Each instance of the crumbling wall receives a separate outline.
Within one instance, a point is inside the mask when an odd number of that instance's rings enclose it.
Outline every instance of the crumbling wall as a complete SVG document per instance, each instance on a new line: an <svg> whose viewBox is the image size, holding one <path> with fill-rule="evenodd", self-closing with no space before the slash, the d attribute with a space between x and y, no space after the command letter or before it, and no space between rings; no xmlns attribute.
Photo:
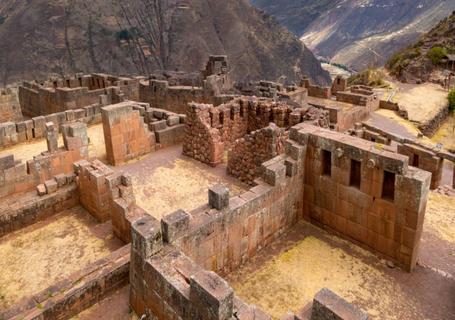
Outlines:
<svg viewBox="0 0 455 320"><path fill-rule="evenodd" d="M43 138L45 134L45 125L48 121L54 123L59 130L61 125L74 122L83 122L87 124L95 124L101 122L101 105L97 104L95 105L87 106L81 109L69 110L62 112L55 113L44 116L38 116L31 119L17 122L16 123L12 122L0 123L0 148L7 147L20 143L27 142Z"/></svg>
<svg viewBox="0 0 455 320"><path fill-rule="evenodd" d="M379 108L380 101L376 95L372 92L366 90L354 89L351 88L351 92L343 91L345 92L339 91L337 92L336 97L337 101L343 102L355 105L362 106L366 107L369 112L376 110Z"/></svg>
<svg viewBox="0 0 455 320"><path fill-rule="evenodd" d="M331 89L331 94L335 95L336 96L339 91L347 91L348 87L348 83L347 79L342 76L338 75L333 81Z"/></svg>
<svg viewBox="0 0 455 320"><path fill-rule="evenodd" d="M138 110L133 110L134 103L130 102L125 102L101 108L102 114L103 128L106 147L106 153L108 162L113 165L118 165L127 161L149 153L154 150L155 144L155 138L154 133L149 131L148 128Z"/></svg>
<svg viewBox="0 0 455 320"><path fill-rule="evenodd" d="M250 185L254 185L254 181L260 174L260 169L263 162L267 161L284 152L284 143L288 136L284 129L276 126L273 122L269 126L250 133L241 138L236 140L231 147L228 154L227 173Z"/></svg>
<svg viewBox="0 0 455 320"><path fill-rule="evenodd" d="M307 122L325 127L329 127L328 113L312 107L294 108L284 102L252 97L241 97L216 107L212 105L191 104L188 110L186 121L185 139L183 149L184 154L202 162L212 165L220 164L223 160L224 152L238 139L253 131L266 127L271 123L275 123L278 127L287 128L301 122Z"/></svg>
<svg viewBox="0 0 455 320"><path fill-rule="evenodd" d="M374 143L341 134L307 126L297 127L291 130L291 138L306 143L305 163L304 212L305 218L336 231L341 234L384 255L403 266L408 270L412 270L416 262L430 184L430 173L408 166L408 158L376 147Z"/></svg>

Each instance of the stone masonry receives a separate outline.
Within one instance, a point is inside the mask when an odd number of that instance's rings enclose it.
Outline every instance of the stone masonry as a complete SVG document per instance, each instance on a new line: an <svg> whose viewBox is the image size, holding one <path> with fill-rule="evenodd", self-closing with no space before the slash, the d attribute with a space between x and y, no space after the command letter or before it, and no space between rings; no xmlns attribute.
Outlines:
<svg viewBox="0 0 455 320"><path fill-rule="evenodd" d="M101 108L102 109L103 128L106 146L107 159L110 164L114 165L118 165L127 161L149 153L154 149L155 142L154 133L150 132L142 117L140 115L139 111L133 109L133 103L129 102L125 102Z"/></svg>

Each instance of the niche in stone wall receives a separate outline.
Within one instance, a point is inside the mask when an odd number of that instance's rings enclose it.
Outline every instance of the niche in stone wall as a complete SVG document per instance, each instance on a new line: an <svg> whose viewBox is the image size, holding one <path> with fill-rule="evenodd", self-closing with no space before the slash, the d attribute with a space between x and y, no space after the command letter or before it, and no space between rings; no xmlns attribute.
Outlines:
<svg viewBox="0 0 455 320"><path fill-rule="evenodd" d="M388 200L392 201L394 200L395 188L395 174L387 171L384 171L383 183L382 192L382 198Z"/></svg>
<svg viewBox="0 0 455 320"><path fill-rule="evenodd" d="M361 162L353 159L351 159L350 181L350 186L352 186L360 189L361 175Z"/></svg>

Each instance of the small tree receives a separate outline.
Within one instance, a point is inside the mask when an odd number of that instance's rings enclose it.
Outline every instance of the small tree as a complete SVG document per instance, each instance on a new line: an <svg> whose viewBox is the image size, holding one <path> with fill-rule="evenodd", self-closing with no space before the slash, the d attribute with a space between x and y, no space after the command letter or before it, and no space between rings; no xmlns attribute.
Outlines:
<svg viewBox="0 0 455 320"><path fill-rule="evenodd" d="M428 51L427 56L432 62L434 65L438 65L441 61L446 55L447 54L447 50L445 48L441 47L433 47Z"/></svg>
<svg viewBox="0 0 455 320"><path fill-rule="evenodd" d="M453 112L455 112L455 88L453 89L449 92L448 98L449 102L449 110Z"/></svg>

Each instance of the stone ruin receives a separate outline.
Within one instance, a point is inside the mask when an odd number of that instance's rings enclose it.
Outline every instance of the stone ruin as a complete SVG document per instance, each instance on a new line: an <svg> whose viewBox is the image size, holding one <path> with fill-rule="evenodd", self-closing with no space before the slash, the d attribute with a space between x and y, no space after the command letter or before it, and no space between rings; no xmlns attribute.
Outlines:
<svg viewBox="0 0 455 320"><path fill-rule="evenodd" d="M38 224L71 208L82 208L100 224L110 223L112 236L123 244L111 253L41 292L37 292L0 311L0 319L68 319L100 301L112 292L129 284L129 305L136 314L147 319L272 319L266 312L241 300L223 277L249 261L302 221L306 221L356 244L410 272L416 267L429 192L440 184L443 160L454 161L455 155L380 130L364 122L370 113L381 107L397 108L379 100L371 88L362 86L348 87L346 79L336 78L331 87L314 86L305 77L299 85L288 86L275 82L261 81L235 87L229 77L229 66L226 56L211 56L204 71L194 75L166 72L145 77L119 77L97 74L40 82L26 82L19 86L19 97L23 115L33 118L0 123L0 147L13 149L23 143L46 142L47 150L23 163L12 154L0 154L0 236L4 237ZM128 163L145 164L145 157L161 157L159 152L173 146L181 146L183 154L197 161L202 168L225 165L225 172L246 187L238 194L218 182L208 188L206 202L191 210L183 208L159 218L139 204L133 178L124 171ZM326 288L322 288L313 301L296 312L284 315L283 319L369 319L367 314ZM95 125L102 125L106 157L104 163L90 154L91 139L87 129ZM64 146L58 146L60 135Z"/></svg>

